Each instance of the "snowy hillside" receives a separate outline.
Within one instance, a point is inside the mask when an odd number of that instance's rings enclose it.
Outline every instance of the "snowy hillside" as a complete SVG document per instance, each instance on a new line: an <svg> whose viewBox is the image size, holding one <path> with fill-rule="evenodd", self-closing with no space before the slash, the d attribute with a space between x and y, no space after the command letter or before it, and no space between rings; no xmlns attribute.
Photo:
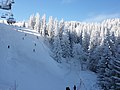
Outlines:
<svg viewBox="0 0 120 90"><path fill-rule="evenodd" d="M71 66L71 64L67 64L65 63L62 65L59 64L50 57L48 51L49 53L49 50L44 44L41 37L40 37L38 33L32 30L21 28L10 26L4 24L0 24L0 90L15 90L16 87L16 90L65 90L66 86L70 86L72 88L75 83L80 88L82 88L79 90L88 90L92 89L95 90L94 87L94 86L96 82L96 78L95 74L88 72L78 72L77 68L76 70L75 67L76 66ZM81 79L81 86L79 86L79 84Z"/></svg>

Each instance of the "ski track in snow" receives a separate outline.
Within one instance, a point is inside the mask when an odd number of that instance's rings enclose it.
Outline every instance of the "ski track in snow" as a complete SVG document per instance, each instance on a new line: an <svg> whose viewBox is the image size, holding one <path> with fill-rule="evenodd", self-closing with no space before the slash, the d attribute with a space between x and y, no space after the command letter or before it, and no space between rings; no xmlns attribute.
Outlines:
<svg viewBox="0 0 120 90"><path fill-rule="evenodd" d="M49 53L49 49L44 45L43 40L39 33L36 32L32 30L23 28L16 27L3 24L0 24L0 90L13 90L16 84L17 88L17 90L65 90L66 86L69 86L71 89L72 90L73 85L77 85L79 89L80 90L97 90L99 89L92 87L95 85L96 81L96 76L95 74L88 71L82 71L78 70L77 66L70 64L64 63L61 65L56 62L50 57ZM9 48L8 49L8 44L11 47ZM39 39L37 39L37 36L39 36ZM35 49L35 52L32 50Z"/></svg>

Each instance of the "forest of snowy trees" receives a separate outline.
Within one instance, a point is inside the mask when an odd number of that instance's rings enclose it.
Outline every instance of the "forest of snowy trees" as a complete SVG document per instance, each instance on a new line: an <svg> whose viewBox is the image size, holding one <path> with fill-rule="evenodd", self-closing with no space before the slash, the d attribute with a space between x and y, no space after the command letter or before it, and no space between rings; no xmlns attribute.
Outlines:
<svg viewBox="0 0 120 90"><path fill-rule="evenodd" d="M83 70L88 69L94 72L98 75L98 82L102 89L107 90L120 90L120 19L116 18L117 19L108 19L100 23L90 23L80 22L70 21L68 22L63 20L63 19L60 21L58 21L56 17L55 20L51 15L47 23L46 16L47 15L40 16L38 12L36 15L31 15L29 20L28 23L28 28L35 30L40 33L43 38L44 38L48 45L51 50L52 54L52 58L58 62L61 63L63 58L67 60L65 61L69 61L70 58L76 59L77 61L81 63L81 69Z"/></svg>

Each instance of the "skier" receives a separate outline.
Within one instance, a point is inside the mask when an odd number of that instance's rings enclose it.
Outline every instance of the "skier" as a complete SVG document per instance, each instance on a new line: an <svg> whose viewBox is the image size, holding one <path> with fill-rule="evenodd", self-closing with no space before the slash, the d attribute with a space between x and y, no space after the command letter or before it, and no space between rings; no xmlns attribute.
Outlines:
<svg viewBox="0 0 120 90"><path fill-rule="evenodd" d="M66 90L70 90L70 88L68 87L66 87Z"/></svg>
<svg viewBox="0 0 120 90"><path fill-rule="evenodd" d="M10 48L9 44L8 47L9 48Z"/></svg>
<svg viewBox="0 0 120 90"><path fill-rule="evenodd" d="M76 90L76 85L74 85L73 89Z"/></svg>
<svg viewBox="0 0 120 90"><path fill-rule="evenodd" d="M33 52L35 52L35 49L33 49Z"/></svg>

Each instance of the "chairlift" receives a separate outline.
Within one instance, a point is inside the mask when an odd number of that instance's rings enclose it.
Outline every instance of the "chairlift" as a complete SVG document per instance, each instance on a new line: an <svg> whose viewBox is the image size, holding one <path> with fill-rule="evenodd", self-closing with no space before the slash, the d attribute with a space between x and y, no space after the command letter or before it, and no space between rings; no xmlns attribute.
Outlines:
<svg viewBox="0 0 120 90"><path fill-rule="evenodd" d="M16 21L13 17L9 17L7 20L8 25L9 24L13 24L17 22Z"/></svg>
<svg viewBox="0 0 120 90"><path fill-rule="evenodd" d="M11 10L12 4L15 3L14 0L5 0L7 1L2 1L0 7L2 9L7 10Z"/></svg>

